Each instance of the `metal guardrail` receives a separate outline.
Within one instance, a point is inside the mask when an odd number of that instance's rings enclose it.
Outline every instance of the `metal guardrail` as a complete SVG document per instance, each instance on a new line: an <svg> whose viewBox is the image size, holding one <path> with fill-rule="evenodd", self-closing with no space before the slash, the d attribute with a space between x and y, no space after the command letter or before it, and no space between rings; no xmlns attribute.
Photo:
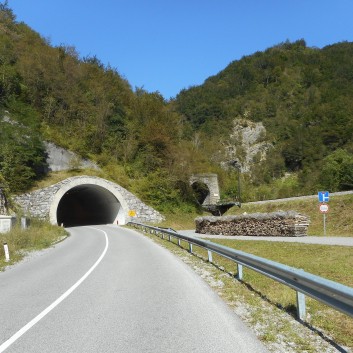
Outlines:
<svg viewBox="0 0 353 353"><path fill-rule="evenodd" d="M130 222L127 224L140 228L144 231L150 230L150 232L160 236L160 233L164 239L164 234L169 235L169 242L172 237L178 239L178 246L181 240L188 242L189 246L189 250L192 254L192 244L208 250L208 258L209 262L213 262L211 253L215 253L236 262L238 271L235 278L242 279L243 275L243 266L251 269L283 284L295 290L297 294L297 315L300 320L305 320L306 313L305 302L305 294L348 315L353 317L353 288L295 268L250 254L217 244L210 241L180 234L174 230L150 226L134 222Z"/></svg>

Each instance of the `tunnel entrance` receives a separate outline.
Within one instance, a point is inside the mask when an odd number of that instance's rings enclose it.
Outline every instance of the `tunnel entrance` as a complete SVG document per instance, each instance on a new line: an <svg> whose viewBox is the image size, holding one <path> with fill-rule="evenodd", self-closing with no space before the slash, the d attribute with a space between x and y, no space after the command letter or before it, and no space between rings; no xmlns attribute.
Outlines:
<svg viewBox="0 0 353 353"><path fill-rule="evenodd" d="M201 205L209 203L210 193L210 191L208 187L205 183L199 181L195 181L191 186L193 190L196 201Z"/></svg>
<svg viewBox="0 0 353 353"><path fill-rule="evenodd" d="M62 224L66 227L89 225L107 224L111 224L115 222L121 206L119 200L107 189L101 186L93 184L81 184L66 191L59 201L56 213L57 222L60 226Z"/></svg>

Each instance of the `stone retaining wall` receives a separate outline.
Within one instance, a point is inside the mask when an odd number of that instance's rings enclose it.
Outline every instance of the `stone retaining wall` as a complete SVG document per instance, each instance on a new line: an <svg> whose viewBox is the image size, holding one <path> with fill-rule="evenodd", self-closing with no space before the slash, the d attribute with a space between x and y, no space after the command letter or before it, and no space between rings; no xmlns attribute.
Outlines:
<svg viewBox="0 0 353 353"><path fill-rule="evenodd" d="M308 227L310 221L308 217L293 211L284 212L280 211L281 212L247 214L236 216L210 217L199 217L195 219L196 227L196 233L216 235L243 236L306 236Z"/></svg>

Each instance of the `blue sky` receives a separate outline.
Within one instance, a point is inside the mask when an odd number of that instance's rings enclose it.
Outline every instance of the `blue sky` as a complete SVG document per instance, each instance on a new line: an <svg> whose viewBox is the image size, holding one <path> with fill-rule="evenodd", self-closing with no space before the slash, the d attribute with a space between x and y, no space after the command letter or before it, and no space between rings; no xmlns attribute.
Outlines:
<svg viewBox="0 0 353 353"><path fill-rule="evenodd" d="M64 44L74 46L81 57L95 55L105 64L116 68L121 75L127 79L133 88L139 87L151 92L158 91L167 99L176 96L181 89L196 85L202 84L204 80L224 69L229 63L242 57L267 48L287 40L294 41L302 38L306 40L308 46L320 47L342 41L353 41L353 0L157 0L12 0L8 0L9 7L13 9L18 21L23 21L50 41L53 46Z"/></svg>

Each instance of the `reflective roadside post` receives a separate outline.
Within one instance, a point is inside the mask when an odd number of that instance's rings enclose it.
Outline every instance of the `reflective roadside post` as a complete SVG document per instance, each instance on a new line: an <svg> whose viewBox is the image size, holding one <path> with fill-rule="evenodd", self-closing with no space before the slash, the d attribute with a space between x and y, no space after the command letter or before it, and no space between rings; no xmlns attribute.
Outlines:
<svg viewBox="0 0 353 353"><path fill-rule="evenodd" d="M7 243L6 242L2 245L4 246L5 257L5 261L8 262L10 261L9 251Z"/></svg>

